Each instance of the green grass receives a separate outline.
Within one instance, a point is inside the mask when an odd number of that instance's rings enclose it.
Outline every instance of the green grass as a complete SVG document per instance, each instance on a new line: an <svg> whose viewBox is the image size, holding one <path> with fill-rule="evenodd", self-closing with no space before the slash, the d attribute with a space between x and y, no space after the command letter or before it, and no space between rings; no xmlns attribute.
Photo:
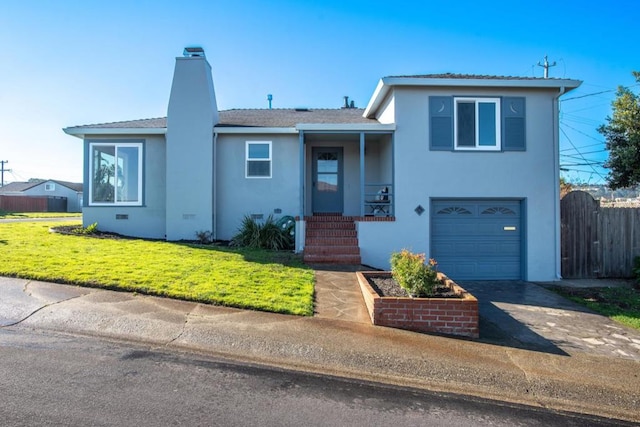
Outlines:
<svg viewBox="0 0 640 427"><path fill-rule="evenodd" d="M223 248L209 245L186 244L138 239L112 239L50 233L49 228L70 223L33 222L0 223L0 275L129 291L221 305L300 315L313 315L314 273L293 253Z"/></svg>
<svg viewBox="0 0 640 427"><path fill-rule="evenodd" d="M621 287L603 288L583 288L553 287L552 290L571 300L587 307L596 312L606 316L624 325L640 330L640 290L632 288Z"/></svg>
<svg viewBox="0 0 640 427"><path fill-rule="evenodd" d="M18 219L41 218L57 218L76 217L80 217L83 215L80 213L54 212L28 212L24 213L14 212L8 212L0 210L0 219Z"/></svg>

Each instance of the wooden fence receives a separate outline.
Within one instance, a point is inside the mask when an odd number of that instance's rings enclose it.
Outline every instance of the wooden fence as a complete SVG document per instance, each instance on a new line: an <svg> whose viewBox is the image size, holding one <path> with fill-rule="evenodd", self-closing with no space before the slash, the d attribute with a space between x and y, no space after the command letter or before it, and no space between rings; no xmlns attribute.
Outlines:
<svg viewBox="0 0 640 427"><path fill-rule="evenodd" d="M67 197L49 196L33 196L11 195L0 195L0 210L11 212L67 212Z"/></svg>
<svg viewBox="0 0 640 427"><path fill-rule="evenodd" d="M633 259L640 254L640 208L605 208L588 193L580 191L575 191L566 195L561 202L561 235L562 277L567 278L617 278L632 277Z"/></svg>

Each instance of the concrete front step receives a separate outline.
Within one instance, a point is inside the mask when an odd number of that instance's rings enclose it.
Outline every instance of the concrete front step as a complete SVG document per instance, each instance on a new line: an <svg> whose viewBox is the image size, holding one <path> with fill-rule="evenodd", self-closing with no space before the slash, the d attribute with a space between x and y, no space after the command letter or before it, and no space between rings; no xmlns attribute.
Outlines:
<svg viewBox="0 0 640 427"><path fill-rule="evenodd" d="M336 264L353 265L357 265L361 264L361 259L359 255L341 254L324 255L320 254L309 254L305 253L303 258L304 262L313 264L314 263Z"/></svg>

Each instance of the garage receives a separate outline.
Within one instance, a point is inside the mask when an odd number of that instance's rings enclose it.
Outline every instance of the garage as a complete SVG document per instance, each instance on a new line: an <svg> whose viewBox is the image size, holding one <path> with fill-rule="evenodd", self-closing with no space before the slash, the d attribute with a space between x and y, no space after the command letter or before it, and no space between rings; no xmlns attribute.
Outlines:
<svg viewBox="0 0 640 427"><path fill-rule="evenodd" d="M522 255L523 240L522 233L523 228L522 205L520 200L479 199L475 200L464 199L460 200L449 200L439 199L432 201L431 212L431 255L438 263L438 269L454 280L518 280L523 278Z"/></svg>

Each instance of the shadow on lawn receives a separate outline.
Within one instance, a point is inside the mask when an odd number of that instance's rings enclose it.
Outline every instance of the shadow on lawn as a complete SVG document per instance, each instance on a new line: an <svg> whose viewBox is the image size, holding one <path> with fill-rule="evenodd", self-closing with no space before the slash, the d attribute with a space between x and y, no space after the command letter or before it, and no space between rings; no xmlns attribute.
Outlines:
<svg viewBox="0 0 640 427"><path fill-rule="evenodd" d="M254 263L265 264L280 264L289 267L294 267L312 271L312 268L304 263L301 254L296 254L289 250L277 251L262 249L254 249L229 246L227 241L220 241L208 244L204 244L192 241L180 241L178 242L167 242L183 246L204 250L225 253L229 253L241 255L245 261Z"/></svg>

